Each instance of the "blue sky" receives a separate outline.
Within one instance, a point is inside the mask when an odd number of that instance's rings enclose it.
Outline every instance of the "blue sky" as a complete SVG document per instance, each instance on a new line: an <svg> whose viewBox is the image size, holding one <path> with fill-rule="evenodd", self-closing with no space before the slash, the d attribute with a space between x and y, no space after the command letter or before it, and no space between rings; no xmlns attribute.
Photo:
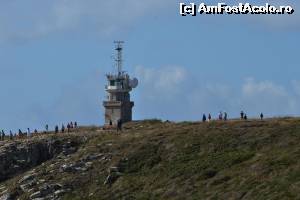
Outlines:
<svg viewBox="0 0 300 200"><path fill-rule="evenodd" d="M76 120L81 124L88 125L92 124L99 125L103 124L103 113L102 102L104 98L105 73L112 71L113 40L125 40L124 57L124 69L140 80L140 86L132 92L132 98L135 102L134 119L155 118L174 120L199 120L203 113L211 112L215 117L219 111L227 111L230 117L236 117L242 109L253 118L263 111L268 116L300 115L300 55L300 17L299 13L300 3L286 0L276 1L276 5L292 5L296 11L293 15L279 16L225 16L212 16L180 17L179 12L179 0L144 0L112 0L108 1L96 0L40 0L10 0L0 2L0 129L9 130L43 128L47 122L50 126ZM249 3L260 4L265 1L248 1ZM217 1L203 1L210 5Z"/></svg>

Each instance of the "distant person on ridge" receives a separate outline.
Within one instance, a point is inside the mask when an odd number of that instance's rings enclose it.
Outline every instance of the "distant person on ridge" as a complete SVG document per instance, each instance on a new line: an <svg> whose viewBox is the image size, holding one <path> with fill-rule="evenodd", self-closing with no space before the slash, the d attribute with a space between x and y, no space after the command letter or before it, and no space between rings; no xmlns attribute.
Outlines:
<svg viewBox="0 0 300 200"><path fill-rule="evenodd" d="M260 115L260 119L263 120L264 116L262 112Z"/></svg>
<svg viewBox="0 0 300 200"><path fill-rule="evenodd" d="M31 132L30 134L30 130L31 129L27 128L27 136L30 137L30 136Z"/></svg>
<svg viewBox="0 0 300 200"><path fill-rule="evenodd" d="M55 133L57 134L59 132L59 128L57 124L55 127Z"/></svg>
<svg viewBox="0 0 300 200"><path fill-rule="evenodd" d="M21 130L20 128L18 132L19 137L22 137L23 135L22 131Z"/></svg>
<svg viewBox="0 0 300 200"><path fill-rule="evenodd" d="M74 122L70 122L70 128L73 129L74 128L73 123Z"/></svg>
<svg viewBox="0 0 300 200"><path fill-rule="evenodd" d="M10 138L9 136L10 140L13 140L13 134L11 130L10 131Z"/></svg>
<svg viewBox="0 0 300 200"><path fill-rule="evenodd" d="M203 114L202 122L206 122L206 116L207 115Z"/></svg>
<svg viewBox="0 0 300 200"><path fill-rule="evenodd" d="M45 127L46 132L48 132L48 129L49 127L47 123Z"/></svg>
<svg viewBox="0 0 300 200"><path fill-rule="evenodd" d="M248 118L246 114L244 114L244 120L247 120Z"/></svg>
<svg viewBox="0 0 300 200"><path fill-rule="evenodd" d="M120 118L117 123L117 131L122 131L122 120Z"/></svg>
<svg viewBox="0 0 300 200"><path fill-rule="evenodd" d="M222 111L220 111L219 116L219 120L223 120L223 115Z"/></svg>
<svg viewBox="0 0 300 200"><path fill-rule="evenodd" d="M61 132L64 133L65 129L65 126L62 124Z"/></svg>
<svg viewBox="0 0 300 200"><path fill-rule="evenodd" d="M210 112L208 116L208 121L210 122L212 118Z"/></svg>
<svg viewBox="0 0 300 200"><path fill-rule="evenodd" d="M243 118L244 120L244 116L245 114L242 110L240 114L242 120Z"/></svg>
<svg viewBox="0 0 300 200"><path fill-rule="evenodd" d="M78 126L76 120L74 123L74 128L78 128L76 127Z"/></svg>
<svg viewBox="0 0 300 200"><path fill-rule="evenodd" d="M3 129L1 132L1 141L4 141L4 134L5 136Z"/></svg>
<svg viewBox="0 0 300 200"><path fill-rule="evenodd" d="M68 122L67 127L67 131L69 134L71 126Z"/></svg>
<svg viewBox="0 0 300 200"><path fill-rule="evenodd" d="M228 116L226 111L225 113L224 111L224 121L227 121Z"/></svg>

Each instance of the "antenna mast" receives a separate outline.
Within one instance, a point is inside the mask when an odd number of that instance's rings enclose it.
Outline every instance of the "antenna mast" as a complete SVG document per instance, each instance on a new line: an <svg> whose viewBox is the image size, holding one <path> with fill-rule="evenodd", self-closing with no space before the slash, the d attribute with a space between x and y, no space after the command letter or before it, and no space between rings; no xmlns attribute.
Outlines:
<svg viewBox="0 0 300 200"><path fill-rule="evenodd" d="M121 75L122 73L122 64L123 62L122 57L122 53L124 41L116 41L114 42L116 45L115 50L117 51L117 55L115 59L116 63L116 66L118 71L118 75Z"/></svg>

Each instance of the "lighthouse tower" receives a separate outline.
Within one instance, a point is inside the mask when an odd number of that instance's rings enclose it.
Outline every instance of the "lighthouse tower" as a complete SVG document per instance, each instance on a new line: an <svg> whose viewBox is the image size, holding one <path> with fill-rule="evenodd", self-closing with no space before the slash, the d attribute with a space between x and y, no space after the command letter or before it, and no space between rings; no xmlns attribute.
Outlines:
<svg viewBox="0 0 300 200"><path fill-rule="evenodd" d="M122 59L123 41L114 41L115 45L116 45L115 49L117 53L115 57L117 72L113 74L106 74L107 80L107 84L105 87L107 94L107 99L103 103L105 110L105 125L111 124L116 125L119 119L123 122L128 122L132 120L132 109L134 105L134 102L130 100L130 93L132 89L137 87L138 81L136 78L130 79L130 76L122 70Z"/></svg>

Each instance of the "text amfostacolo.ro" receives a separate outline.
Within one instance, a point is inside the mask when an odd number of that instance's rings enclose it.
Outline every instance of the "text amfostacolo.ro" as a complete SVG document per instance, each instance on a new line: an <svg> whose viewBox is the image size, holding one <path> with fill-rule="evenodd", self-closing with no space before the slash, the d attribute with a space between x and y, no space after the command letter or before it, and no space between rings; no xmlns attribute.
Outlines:
<svg viewBox="0 0 300 200"><path fill-rule="evenodd" d="M249 3L239 3L235 5L228 5L225 3L219 3L215 5L208 5L204 3L197 4L195 3L180 3L180 15L184 16L189 15L195 16L198 14L274 14L272 15L293 14L294 10L292 6L288 5L283 5L279 6L271 5L270 3L266 3L263 5L253 5Z"/></svg>

